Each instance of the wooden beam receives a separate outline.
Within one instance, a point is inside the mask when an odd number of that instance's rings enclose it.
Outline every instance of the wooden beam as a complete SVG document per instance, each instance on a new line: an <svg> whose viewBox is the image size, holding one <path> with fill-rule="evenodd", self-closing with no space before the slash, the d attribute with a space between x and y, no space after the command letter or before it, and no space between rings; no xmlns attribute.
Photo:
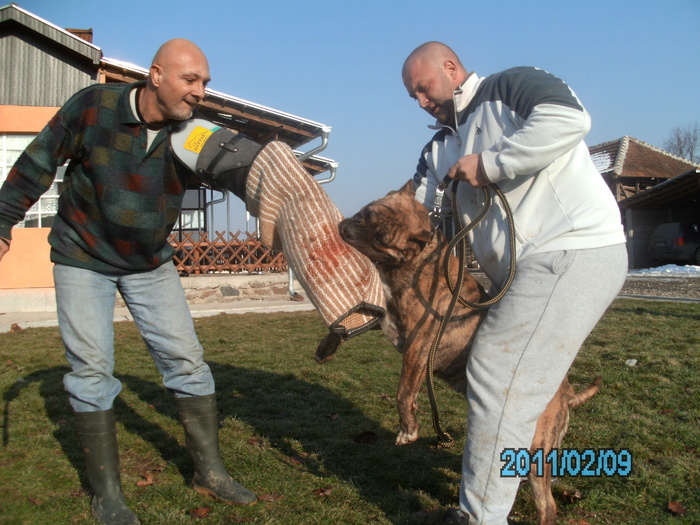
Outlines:
<svg viewBox="0 0 700 525"><path fill-rule="evenodd" d="M276 129L279 129L292 132L311 138L315 138L316 135L304 129L286 124L267 118L263 118L256 114L233 108L225 105L210 101L206 99L200 103L200 105L214 110L224 112L231 115L261 123Z"/></svg>

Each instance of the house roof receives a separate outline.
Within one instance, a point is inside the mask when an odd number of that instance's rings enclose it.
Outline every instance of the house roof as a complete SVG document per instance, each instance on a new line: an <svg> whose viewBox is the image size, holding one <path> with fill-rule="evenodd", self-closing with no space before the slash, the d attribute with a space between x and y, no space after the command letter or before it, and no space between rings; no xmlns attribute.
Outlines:
<svg viewBox="0 0 700 525"><path fill-rule="evenodd" d="M287 143L295 150L311 141L321 142L310 144L304 149L309 150L325 145L332 127L219 92L207 88L205 98L198 108L204 117L220 125L246 134L259 143L263 144L273 139L281 140ZM0 24L7 24L8 32L13 24L42 36L49 40L51 46L60 46L87 59L92 71L99 71L107 82L131 82L145 78L149 70L135 65L104 57L101 49L89 41L92 37L92 30L73 29L69 30L63 29L21 8L15 4L5 5L0 7ZM303 165L315 176L327 170L331 170L331 180L335 175L336 161L316 155L312 155L307 158L301 157Z"/></svg>
<svg viewBox="0 0 700 525"><path fill-rule="evenodd" d="M100 62L102 55L101 49L86 40L39 17L21 8L15 4L11 4L4 6L0 6L0 24L5 23L16 23L44 36L59 45L83 56L91 61L93 65L97 66Z"/></svg>
<svg viewBox="0 0 700 525"><path fill-rule="evenodd" d="M661 209L673 207L682 208L700 209L700 168L695 168L661 183L651 188L623 200L618 203L621 209Z"/></svg>
<svg viewBox="0 0 700 525"><path fill-rule="evenodd" d="M198 111L211 121L228 128L245 134L257 142L263 144L273 139L282 140L295 149L319 137L328 136L331 130L329 126L264 106L249 101L207 88L205 98L198 106ZM146 78L149 73L148 69L130 63L104 57L101 61L101 70L107 82L132 82ZM313 155L302 162L306 168L317 174L329 169L333 170L338 166L335 161L317 155Z"/></svg>
<svg viewBox="0 0 700 525"><path fill-rule="evenodd" d="M624 136L619 139L589 147L591 158L601 175L615 179L617 178L634 177L669 179L679 174L700 166L680 157L674 155L637 139L628 136Z"/></svg>
<svg viewBox="0 0 700 525"><path fill-rule="evenodd" d="M270 140L269 134L283 135L294 148L319 136L322 130L330 130L329 126L296 116L207 88L205 99L198 109L218 123L239 131L243 131L253 138ZM129 63L105 57L101 60L102 70L106 77L107 81L128 82L145 79L149 73L148 69Z"/></svg>

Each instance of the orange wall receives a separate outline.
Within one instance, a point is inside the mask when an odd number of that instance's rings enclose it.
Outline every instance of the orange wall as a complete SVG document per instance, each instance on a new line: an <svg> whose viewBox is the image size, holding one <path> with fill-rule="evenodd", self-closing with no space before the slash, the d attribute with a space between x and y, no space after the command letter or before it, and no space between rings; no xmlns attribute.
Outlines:
<svg viewBox="0 0 700 525"><path fill-rule="evenodd" d="M47 240L50 228L13 228L11 247L0 262L0 289L37 288L50 287L54 286L52 270L54 265L50 261L50 247Z"/></svg>
<svg viewBox="0 0 700 525"><path fill-rule="evenodd" d="M0 289L34 288L53 287L52 263L49 258L50 247L47 241L50 228L13 228L12 233L13 238L10 251L5 255L0 263ZM58 111L59 107L44 107L0 105L0 133L38 133Z"/></svg>
<svg viewBox="0 0 700 525"><path fill-rule="evenodd" d="M0 133L39 133L43 128L56 113L59 107L13 106L0 105Z"/></svg>

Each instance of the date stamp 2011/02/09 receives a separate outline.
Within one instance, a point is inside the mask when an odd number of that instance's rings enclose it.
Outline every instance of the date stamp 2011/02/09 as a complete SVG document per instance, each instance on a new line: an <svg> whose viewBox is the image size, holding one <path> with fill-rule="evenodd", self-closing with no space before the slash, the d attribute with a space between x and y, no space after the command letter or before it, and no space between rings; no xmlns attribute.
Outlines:
<svg viewBox="0 0 700 525"><path fill-rule="evenodd" d="M527 449L514 449L510 448L503 450L500 457L504 464L501 470L501 477L525 477L531 474L540 477L544 475L545 468L551 467L553 477L572 476L628 476L632 470L632 454L626 449L617 450L611 449L553 449L545 454L542 448L531 451Z"/></svg>

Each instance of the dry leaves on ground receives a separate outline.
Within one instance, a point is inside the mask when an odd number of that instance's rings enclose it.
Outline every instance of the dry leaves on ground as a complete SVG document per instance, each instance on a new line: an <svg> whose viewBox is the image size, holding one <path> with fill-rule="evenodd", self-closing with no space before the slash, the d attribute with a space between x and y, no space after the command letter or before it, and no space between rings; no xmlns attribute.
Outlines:
<svg viewBox="0 0 700 525"><path fill-rule="evenodd" d="M283 499L283 496L279 494L273 493L269 493L271 494L267 494L259 495L258 498L261 501L268 502L272 502L277 501Z"/></svg>
<svg viewBox="0 0 700 525"><path fill-rule="evenodd" d="M683 516L687 515L687 511L680 502L676 501L672 501L674 502L669 502L667 509L673 514L677 516Z"/></svg>
<svg viewBox="0 0 700 525"><path fill-rule="evenodd" d="M583 499L583 496L581 492L577 490L570 491L566 490L564 490L562 494L565 499L568 503L574 503Z"/></svg>
<svg viewBox="0 0 700 525"><path fill-rule="evenodd" d="M199 519L206 518L209 514L211 511L211 509L206 507L198 507L196 508L191 510L189 513L192 518Z"/></svg>
<svg viewBox="0 0 700 525"><path fill-rule="evenodd" d="M141 477L143 478L135 483L137 486L142 487L150 486L154 484L154 477L151 473L147 473Z"/></svg>
<svg viewBox="0 0 700 525"><path fill-rule="evenodd" d="M323 497L327 497L331 495L333 489L329 488L319 488L315 490L314 491L314 495Z"/></svg>

